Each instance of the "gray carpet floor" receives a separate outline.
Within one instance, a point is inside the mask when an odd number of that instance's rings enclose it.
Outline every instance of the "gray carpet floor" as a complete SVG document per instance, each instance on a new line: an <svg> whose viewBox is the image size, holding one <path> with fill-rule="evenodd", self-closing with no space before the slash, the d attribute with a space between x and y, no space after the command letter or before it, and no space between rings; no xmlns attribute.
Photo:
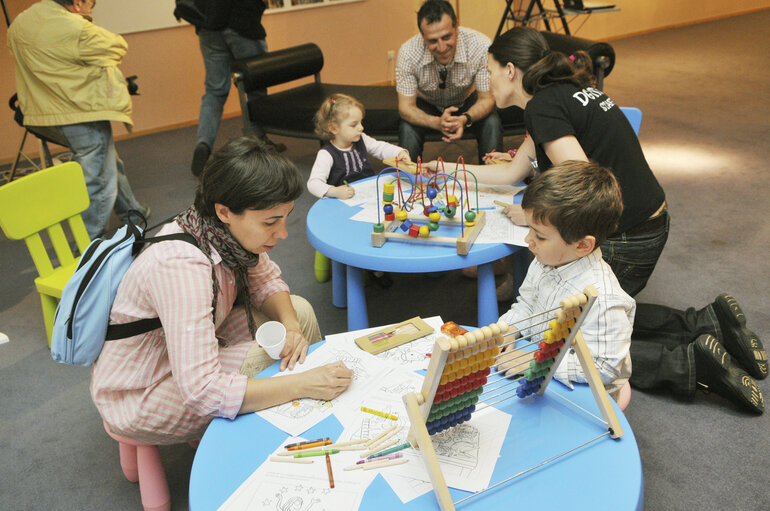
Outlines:
<svg viewBox="0 0 770 511"><path fill-rule="evenodd" d="M767 162L770 139L770 53L770 10L758 13L614 41L618 63L604 85L617 104L640 107L644 114L640 138L651 165L666 191L673 222L669 242L647 288L637 299L677 307L703 307L723 290L736 296L748 316L748 325L770 344L770 324L767 255L770 251L770 207L766 195L770 185ZM46 347L39 300L32 283L35 272L23 242L10 242L0 235L0 331L9 335L11 342L0 346L0 510L141 510L138 488L122 477L116 445L104 432L88 393L89 369L54 364ZM768 484L770 471L770 414L751 416L717 395L699 393L692 402L677 401L666 394L634 392L626 414L638 441L645 477L645 508L651 510L769 510ZM154 222L171 216L189 204L196 184L188 171L196 129L187 128L124 141L117 144L138 198L152 207ZM475 283L454 272L435 278L419 275L395 275L391 289L367 288L371 324L399 321L418 314L425 317L437 314L460 323L475 323ZM289 226L290 236L271 253L281 266L292 290L313 302L324 334L346 330L346 314L331 304L331 283L317 284L313 272L313 250L305 238L304 221L313 199L308 193L298 201ZM161 448L176 511L188 508L187 491L194 450L186 444ZM313 140L279 139L289 146L287 154L307 177L318 147ZM459 153L475 154L475 147L466 141L458 146L428 145L429 158L441 155L452 161ZM241 132L238 119L223 122L217 145ZM612 488L596 495L596 509L614 509ZM759 383L766 397L770 397L768 380ZM515 138L505 141L515 148Z"/></svg>

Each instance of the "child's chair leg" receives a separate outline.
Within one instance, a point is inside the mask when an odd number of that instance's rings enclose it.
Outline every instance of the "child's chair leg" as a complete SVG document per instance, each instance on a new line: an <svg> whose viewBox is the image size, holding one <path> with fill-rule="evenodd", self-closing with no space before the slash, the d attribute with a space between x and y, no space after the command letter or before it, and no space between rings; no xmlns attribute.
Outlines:
<svg viewBox="0 0 770 511"><path fill-rule="evenodd" d="M52 332L56 309L59 301L55 298L44 294L40 294L43 317L46 331L48 347L51 347L51 342Z"/></svg>
<svg viewBox="0 0 770 511"><path fill-rule="evenodd" d="M315 261L314 265L316 278L318 283L323 283L329 280L330 276L330 270L331 264L329 258L317 251L315 253Z"/></svg>
<svg viewBox="0 0 770 511"><path fill-rule="evenodd" d="M126 478L131 482L139 482L139 475L137 463L137 447L132 445L119 442L120 461L121 467Z"/></svg>
<svg viewBox="0 0 770 511"><path fill-rule="evenodd" d="M142 504L145 511L170 511L170 494L158 447L147 445L147 446L137 446L137 458L139 473L139 481Z"/></svg>

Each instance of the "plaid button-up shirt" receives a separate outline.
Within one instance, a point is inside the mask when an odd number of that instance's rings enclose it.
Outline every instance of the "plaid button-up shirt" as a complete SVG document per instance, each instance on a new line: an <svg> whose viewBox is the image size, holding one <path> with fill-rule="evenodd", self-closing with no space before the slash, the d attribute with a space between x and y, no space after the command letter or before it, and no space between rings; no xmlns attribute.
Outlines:
<svg viewBox="0 0 770 511"><path fill-rule="evenodd" d="M447 67L448 72L445 88L439 88L440 81L439 72L442 67L429 52L421 34L417 34L402 45L399 51L396 67L396 88L398 93L405 96L417 96L442 109L451 106L459 106L475 90L482 92L489 92L489 77L486 69L488 48L491 43L489 38L475 30L459 27L454 59Z"/></svg>

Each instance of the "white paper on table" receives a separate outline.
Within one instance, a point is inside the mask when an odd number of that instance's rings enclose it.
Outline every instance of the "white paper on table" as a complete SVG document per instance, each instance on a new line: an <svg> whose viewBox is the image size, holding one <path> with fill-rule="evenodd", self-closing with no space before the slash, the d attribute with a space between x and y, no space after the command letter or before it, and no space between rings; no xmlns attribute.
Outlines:
<svg viewBox="0 0 770 511"><path fill-rule="evenodd" d="M434 489L430 481L425 481L395 474L391 472L385 472L381 475L404 504Z"/></svg>
<svg viewBox="0 0 770 511"><path fill-rule="evenodd" d="M335 415L346 430L342 435L349 434L345 440L364 438L374 439L379 433L394 425L403 427L399 435L402 444L406 439L406 433L409 427L409 420L402 398L405 394L418 391L422 385L424 377L413 372L394 367L382 375L381 379L370 382L365 389L363 400L351 406L343 406L335 407L334 411ZM362 406L397 417L396 421L360 410ZM349 427L354 428L353 432L347 431Z"/></svg>
<svg viewBox="0 0 770 511"><path fill-rule="evenodd" d="M397 366L412 371L427 369L430 359L427 355L432 352L433 345L440 332L443 322L440 316L434 316L423 320L433 328L434 332L423 337L396 347L375 355L376 358L392 366ZM356 338L393 326L391 324L349 332L326 336L326 344L357 346L354 342Z"/></svg>
<svg viewBox="0 0 770 511"><path fill-rule="evenodd" d="M443 474L448 486L466 491L475 492L484 489L488 486L511 420L511 415L491 407L488 407L473 413L470 420L435 435L430 435ZM394 466L392 473L420 480L430 480L422 455L418 450L408 449L404 451L410 462L402 465Z"/></svg>
<svg viewBox="0 0 770 511"><path fill-rule="evenodd" d="M308 458L314 463L304 464L273 462L268 459L250 475L223 504L218 511L289 510L333 509L342 511L358 509L366 489L373 479L374 474L363 474L358 471L344 472L343 467L353 459L349 456L339 453L331 456L335 489L331 489L325 460L323 456ZM273 454L284 451L283 445L304 440L300 438L288 438Z"/></svg>
<svg viewBox="0 0 770 511"><path fill-rule="evenodd" d="M331 401L323 401L305 398L255 412L260 416L278 428L292 435L299 435L330 415L336 406L345 406L346 402L352 405L363 402L365 389L369 382L375 381L388 371L390 367L384 367L374 356L361 350L356 345L325 344L306 356L305 364L297 364L293 370L287 370L274 376L296 374L337 361L341 361L354 372L351 385L344 393Z"/></svg>

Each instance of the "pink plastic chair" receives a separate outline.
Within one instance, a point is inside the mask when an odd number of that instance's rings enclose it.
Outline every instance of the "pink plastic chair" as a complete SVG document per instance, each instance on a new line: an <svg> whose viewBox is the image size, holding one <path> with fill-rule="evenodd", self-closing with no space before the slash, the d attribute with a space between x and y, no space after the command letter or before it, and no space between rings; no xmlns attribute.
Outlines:
<svg viewBox="0 0 770 511"><path fill-rule="evenodd" d="M620 390L618 394L617 403L620 409L623 411L625 410L629 403L631 398L631 387L629 382L627 381L623 387Z"/></svg>
<svg viewBox="0 0 770 511"><path fill-rule="evenodd" d="M119 443L120 461L124 475L131 482L139 482L140 494L143 507L145 511L169 511L171 506L169 489L159 450L157 445L151 445L116 434L110 430L108 425L104 422L104 427L109 436Z"/></svg>

